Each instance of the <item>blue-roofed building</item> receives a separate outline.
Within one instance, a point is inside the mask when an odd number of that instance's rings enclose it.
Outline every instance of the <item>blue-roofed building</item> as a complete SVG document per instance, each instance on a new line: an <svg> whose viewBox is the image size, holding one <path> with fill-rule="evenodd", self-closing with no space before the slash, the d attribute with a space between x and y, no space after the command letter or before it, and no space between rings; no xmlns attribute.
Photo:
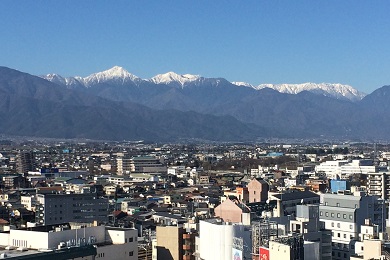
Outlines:
<svg viewBox="0 0 390 260"><path fill-rule="evenodd" d="M271 152L266 155L269 157L277 157L282 156L285 154L278 152Z"/></svg>
<svg viewBox="0 0 390 260"><path fill-rule="evenodd" d="M350 189L350 185L348 181L346 180L341 180L333 179L335 180L331 180L330 183L331 192L333 193L337 193L339 191L343 191L348 190Z"/></svg>

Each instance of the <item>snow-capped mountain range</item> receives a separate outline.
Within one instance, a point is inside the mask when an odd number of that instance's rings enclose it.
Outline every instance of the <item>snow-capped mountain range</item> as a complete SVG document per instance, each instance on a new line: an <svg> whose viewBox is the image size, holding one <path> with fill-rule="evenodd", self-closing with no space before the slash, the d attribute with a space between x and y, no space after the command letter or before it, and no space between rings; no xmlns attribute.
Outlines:
<svg viewBox="0 0 390 260"><path fill-rule="evenodd" d="M345 85L337 83L314 83L290 84L262 84L255 86L245 82L231 82L234 84L240 86L249 87L258 90L265 88L270 88L282 93L297 94L303 91L308 91L317 94L319 94L340 99L347 99L353 101L358 101L365 97L366 94L355 89L349 85Z"/></svg>
<svg viewBox="0 0 390 260"><path fill-rule="evenodd" d="M180 75L173 72L169 72L164 74L159 74L153 77L148 81L150 81L156 84L168 84L172 82L176 82L180 84L183 87L186 83L195 81L199 79L201 77L198 75L194 75L188 74Z"/></svg>
<svg viewBox="0 0 390 260"><path fill-rule="evenodd" d="M101 72L95 73L83 78L78 76L74 77L63 77L57 74L50 74L42 76L41 77L51 82L66 86L70 88L83 86L88 88L99 83L118 84L125 84L131 82L139 86L143 82L148 82L156 84L163 84L182 88L194 82L199 83L206 80L211 80L218 84L220 79L205 78L198 75L185 74L181 75L173 72L169 72L164 74L159 74L149 79L142 79L130 73L122 67L116 66L112 68ZM355 89L351 86L337 83L313 83L291 84L262 84L255 86L245 82L230 82L235 85L252 88L258 90L265 88L270 88L282 93L297 94L303 91L308 91L317 94L332 97L338 99L344 99L352 101L358 101L367 95L366 94Z"/></svg>

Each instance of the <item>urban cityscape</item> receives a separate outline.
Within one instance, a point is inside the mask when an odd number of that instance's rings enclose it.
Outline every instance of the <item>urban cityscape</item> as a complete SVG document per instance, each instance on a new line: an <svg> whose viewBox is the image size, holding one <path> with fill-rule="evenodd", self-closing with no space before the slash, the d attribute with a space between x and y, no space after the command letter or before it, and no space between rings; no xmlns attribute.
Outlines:
<svg viewBox="0 0 390 260"><path fill-rule="evenodd" d="M390 255L389 232L390 225L389 216L390 174L388 170L390 145L375 143L312 143L302 140L289 144L277 142L271 143L195 143L166 144L138 142L77 142L46 140L35 141L21 138L17 140L4 139L0 141L1 183L1 212L0 255L4 258L27 259L53 259L54 255L63 259L278 259L385 259Z"/></svg>

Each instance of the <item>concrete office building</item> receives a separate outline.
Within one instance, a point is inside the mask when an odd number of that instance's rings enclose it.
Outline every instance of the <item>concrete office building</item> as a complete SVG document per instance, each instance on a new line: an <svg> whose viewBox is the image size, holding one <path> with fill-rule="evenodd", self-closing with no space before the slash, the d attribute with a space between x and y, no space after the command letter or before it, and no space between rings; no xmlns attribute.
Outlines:
<svg viewBox="0 0 390 260"><path fill-rule="evenodd" d="M143 156L135 157L124 156L120 157L117 157L117 175L127 175L131 173L167 173L167 167L162 164L158 158L150 156Z"/></svg>
<svg viewBox="0 0 390 260"><path fill-rule="evenodd" d="M351 176L355 174L365 174L369 172L377 172L378 168L373 165L373 160L354 160L350 161L346 160L339 160L335 161L327 161L320 164L315 167L315 171L318 173L325 173L328 178L332 179L336 179L340 178L343 179L347 179Z"/></svg>
<svg viewBox="0 0 390 260"><path fill-rule="evenodd" d="M0 233L0 244L2 248L17 249L12 251L23 252L25 258L27 254L31 257L45 256L44 252L65 248L73 248L82 247L88 245L94 245L96 249L96 255L81 258L83 259L102 259L134 260L138 259L137 234L138 234L136 229L119 228L102 226L98 226L88 223L67 223L59 225L50 225L34 227L30 227L26 229L18 229ZM13 255L15 254L6 249L4 252L0 251L2 253ZM47 257L41 259L48 259Z"/></svg>
<svg viewBox="0 0 390 260"><path fill-rule="evenodd" d="M308 248L314 248L310 251L316 252L316 248L318 248L318 259L326 260L332 258L332 240L331 231L325 229L325 223L319 220L319 205L297 205L296 219L290 221L290 229L292 233L297 233L302 235L306 244L304 245L305 249ZM313 243L317 243L319 245L314 245ZM307 250L309 255L310 250ZM307 242L313 242L311 243L306 243Z"/></svg>
<svg viewBox="0 0 390 260"><path fill-rule="evenodd" d="M276 208L273 209L273 217L279 217L286 216L296 214L296 205L313 204L319 204L320 200L320 196L314 192L308 191L293 191L295 192L290 192L274 194L270 196L269 200L276 200Z"/></svg>
<svg viewBox="0 0 390 260"><path fill-rule="evenodd" d="M381 231L384 227L384 217L385 211L383 208L383 201L375 196L368 196L363 192L356 192L353 194L321 194L320 217L321 221L325 222L325 229L332 230L332 258L337 260L340 259L349 259L350 255L354 252L354 242L359 240L358 236L361 231L361 226L365 224L365 219L371 219L372 223L378 225Z"/></svg>
<svg viewBox="0 0 390 260"><path fill-rule="evenodd" d="M36 209L36 225L49 225L70 222L91 222L95 221L104 222L108 221L108 198L98 198L96 194L92 193L88 193L84 194L37 194L36 197L37 202Z"/></svg>
<svg viewBox="0 0 390 260"><path fill-rule="evenodd" d="M352 160L352 162L345 164L341 166L341 174L340 178L343 179L347 179L351 176L355 174L366 174L369 172L378 172L378 167L374 165L372 160Z"/></svg>
<svg viewBox="0 0 390 260"><path fill-rule="evenodd" d="M341 166L348 163L348 160L339 160L335 161L326 161L321 163L315 167L315 172L320 173L325 173L328 178L333 179L337 179L341 174Z"/></svg>

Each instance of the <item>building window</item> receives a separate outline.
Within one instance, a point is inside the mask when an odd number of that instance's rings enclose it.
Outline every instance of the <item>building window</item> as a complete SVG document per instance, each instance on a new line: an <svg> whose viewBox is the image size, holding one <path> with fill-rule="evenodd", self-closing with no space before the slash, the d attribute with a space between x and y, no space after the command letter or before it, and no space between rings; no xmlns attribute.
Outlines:
<svg viewBox="0 0 390 260"><path fill-rule="evenodd" d="M343 214L343 219L346 219L347 217L347 215L345 214Z"/></svg>
<svg viewBox="0 0 390 260"><path fill-rule="evenodd" d="M343 237L346 238L346 234L344 234Z"/></svg>
<svg viewBox="0 0 390 260"><path fill-rule="evenodd" d="M133 256L134 254L133 250L132 252L131 250L129 253L129 256Z"/></svg>
<svg viewBox="0 0 390 260"><path fill-rule="evenodd" d="M337 213L337 218L340 218L340 213Z"/></svg>
<svg viewBox="0 0 390 260"><path fill-rule="evenodd" d="M331 213L331 217L334 218L334 213Z"/></svg>
<svg viewBox="0 0 390 260"><path fill-rule="evenodd" d="M327 212L325 212L325 216L328 217L329 215L329 213Z"/></svg>
<svg viewBox="0 0 390 260"><path fill-rule="evenodd" d="M332 221L331 226L334 227L334 222L333 223Z"/></svg>
<svg viewBox="0 0 390 260"><path fill-rule="evenodd" d="M125 243L127 243L127 238L125 238Z"/></svg>
<svg viewBox="0 0 390 260"><path fill-rule="evenodd" d="M353 225L351 223L350 227L351 231L353 229Z"/></svg>
<svg viewBox="0 0 390 260"><path fill-rule="evenodd" d="M130 239L129 237L129 242L133 242L133 237L131 237Z"/></svg>
<svg viewBox="0 0 390 260"><path fill-rule="evenodd" d="M349 218L351 221L353 218L353 217L350 213Z"/></svg>
<svg viewBox="0 0 390 260"><path fill-rule="evenodd" d="M337 227L340 228L340 223L337 223Z"/></svg>
<svg viewBox="0 0 390 260"><path fill-rule="evenodd" d="M337 237L340 237L340 233L337 233Z"/></svg>
<svg viewBox="0 0 390 260"><path fill-rule="evenodd" d="M321 212L320 210L320 216L324 215L323 214L322 210Z"/></svg>
<svg viewBox="0 0 390 260"><path fill-rule="evenodd" d="M340 207L340 203L336 203L336 206L339 207Z"/></svg>

